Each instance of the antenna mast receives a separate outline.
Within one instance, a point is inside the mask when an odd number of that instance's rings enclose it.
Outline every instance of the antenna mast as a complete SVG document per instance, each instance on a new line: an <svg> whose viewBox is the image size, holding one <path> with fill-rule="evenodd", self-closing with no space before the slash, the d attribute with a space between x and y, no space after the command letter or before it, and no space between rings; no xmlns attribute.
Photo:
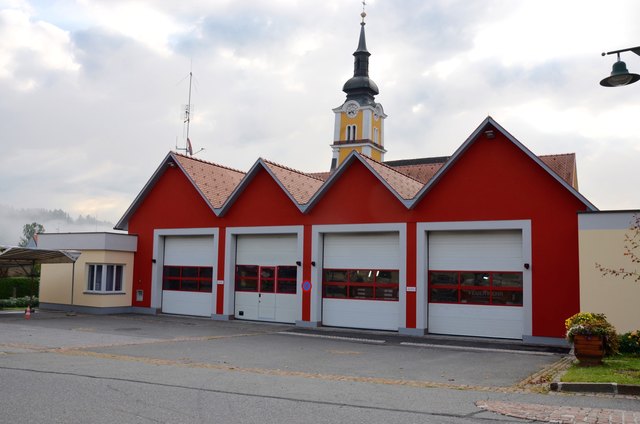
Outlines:
<svg viewBox="0 0 640 424"><path fill-rule="evenodd" d="M191 115L191 102L192 88L193 74L190 70L189 76L189 80L188 103L184 107L183 124L187 125L186 126L186 134L185 143L183 148L178 146L177 139L176 142L176 151L183 151L189 155L192 156L204 150L204 147L194 153L191 142L189 136L190 125Z"/></svg>
<svg viewBox="0 0 640 424"><path fill-rule="evenodd" d="M189 136L190 122L191 97L192 87L192 71L190 71L189 76L189 86L188 103L185 108L185 112L184 123L186 123L186 133L185 150L193 154L191 149Z"/></svg>

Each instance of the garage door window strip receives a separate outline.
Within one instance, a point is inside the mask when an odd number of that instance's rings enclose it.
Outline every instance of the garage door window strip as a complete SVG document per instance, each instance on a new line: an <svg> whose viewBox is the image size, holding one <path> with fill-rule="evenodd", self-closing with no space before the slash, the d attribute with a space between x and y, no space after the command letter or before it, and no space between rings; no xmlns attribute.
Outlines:
<svg viewBox="0 0 640 424"><path fill-rule="evenodd" d="M467 271L429 271L429 303L449 303L506 306L523 306L523 276L521 272L507 272L495 271L489 272Z"/></svg>
<svg viewBox="0 0 640 424"><path fill-rule="evenodd" d="M399 270L357 269L323 269L323 297L327 298L346 299L376 300L383 301L397 301L399 289Z"/></svg>
<svg viewBox="0 0 640 424"><path fill-rule="evenodd" d="M203 292L212 293L212 279L213 271L212 267L178 266L164 266L163 279L163 290L195 292Z"/></svg>
<svg viewBox="0 0 640 424"><path fill-rule="evenodd" d="M273 266L245 265L237 265L236 270L235 283L236 291L260 293L296 294L297 286L297 267L285 265Z"/></svg>

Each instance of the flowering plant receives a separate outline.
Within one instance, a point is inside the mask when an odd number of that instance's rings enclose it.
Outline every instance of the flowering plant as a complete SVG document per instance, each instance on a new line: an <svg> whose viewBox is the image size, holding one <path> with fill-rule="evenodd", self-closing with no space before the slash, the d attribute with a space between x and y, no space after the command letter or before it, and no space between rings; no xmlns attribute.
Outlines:
<svg viewBox="0 0 640 424"><path fill-rule="evenodd" d="M613 355L618 353L618 349L619 343L615 328L608 322L605 315L598 313L580 312L565 320L566 336L569 341L573 343L575 335L598 336L602 336L604 342L605 352L607 356Z"/></svg>
<svg viewBox="0 0 640 424"><path fill-rule="evenodd" d="M625 333L619 336L620 346L620 352L633 354L640 355L640 330L636 330L631 332Z"/></svg>

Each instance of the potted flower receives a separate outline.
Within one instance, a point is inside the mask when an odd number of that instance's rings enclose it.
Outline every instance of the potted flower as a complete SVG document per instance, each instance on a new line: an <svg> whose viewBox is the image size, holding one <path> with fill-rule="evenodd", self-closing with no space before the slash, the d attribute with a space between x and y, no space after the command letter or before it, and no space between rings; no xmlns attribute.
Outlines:
<svg viewBox="0 0 640 424"><path fill-rule="evenodd" d="M609 356L618 353L618 338L615 329L607 320L604 314L584 312L580 312L565 320L565 326L567 333L567 338L574 346L574 352L581 365L587 366L594 365L601 365L603 356Z"/></svg>

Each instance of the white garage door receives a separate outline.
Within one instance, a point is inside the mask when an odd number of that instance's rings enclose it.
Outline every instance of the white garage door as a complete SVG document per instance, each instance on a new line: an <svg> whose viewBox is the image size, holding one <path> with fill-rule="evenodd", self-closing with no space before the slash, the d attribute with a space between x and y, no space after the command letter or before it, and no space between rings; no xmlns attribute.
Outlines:
<svg viewBox="0 0 640 424"><path fill-rule="evenodd" d="M324 244L322 320L323 324L329 326L392 330L399 329L399 274L401 259L398 233L336 233L324 235Z"/></svg>
<svg viewBox="0 0 640 424"><path fill-rule="evenodd" d="M298 252L297 235L238 235L236 241L235 298L235 318L242 319L294 323L298 315L297 297L298 275L299 271L296 263L302 255Z"/></svg>
<svg viewBox="0 0 640 424"><path fill-rule="evenodd" d="M214 257L215 241L213 236L166 236L164 241L163 285L162 298L162 310L165 313L200 316L206 316L210 317L213 313L213 300L212 285L214 268L216 258Z"/></svg>
<svg viewBox="0 0 640 424"><path fill-rule="evenodd" d="M428 329L430 333L521 339L523 334L523 270L522 238L521 231L444 231L428 233L428 283L429 287L428 314Z"/></svg>

